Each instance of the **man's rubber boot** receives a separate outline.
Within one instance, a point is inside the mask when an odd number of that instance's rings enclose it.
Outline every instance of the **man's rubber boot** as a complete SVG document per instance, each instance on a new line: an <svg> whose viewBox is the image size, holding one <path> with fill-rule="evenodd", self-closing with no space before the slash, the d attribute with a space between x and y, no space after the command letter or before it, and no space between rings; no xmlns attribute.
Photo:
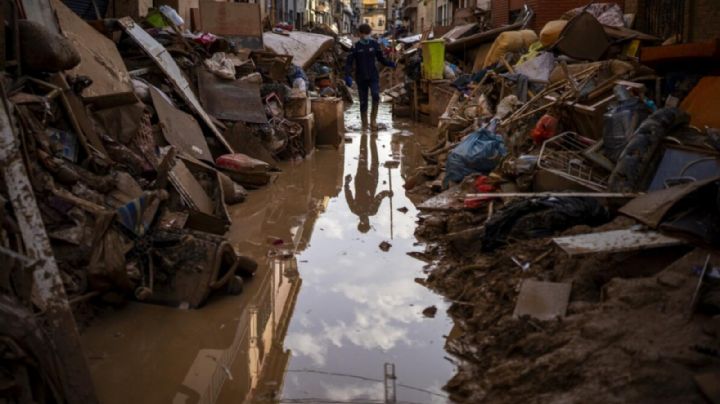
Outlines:
<svg viewBox="0 0 720 404"><path fill-rule="evenodd" d="M378 130L377 118L378 112L378 104L373 102L372 106L370 122L370 128L373 132Z"/></svg>
<svg viewBox="0 0 720 404"><path fill-rule="evenodd" d="M361 118L362 131L366 131L368 128L368 120L367 111L362 111L360 112Z"/></svg>

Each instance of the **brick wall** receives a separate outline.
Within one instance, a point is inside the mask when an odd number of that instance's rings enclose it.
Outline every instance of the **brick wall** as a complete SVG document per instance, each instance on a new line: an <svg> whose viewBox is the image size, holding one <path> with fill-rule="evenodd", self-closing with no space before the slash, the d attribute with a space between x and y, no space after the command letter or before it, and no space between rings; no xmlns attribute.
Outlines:
<svg viewBox="0 0 720 404"><path fill-rule="evenodd" d="M511 23L508 21L510 10L521 7L523 4L527 4L533 9L535 16L528 27L539 33L539 32L548 21L557 19L563 15L568 10L588 4L588 0L528 0L524 1L510 0L492 0L492 22L495 27ZM622 7L625 1L614 1ZM703 1L713 2L713 0L705 0Z"/></svg>

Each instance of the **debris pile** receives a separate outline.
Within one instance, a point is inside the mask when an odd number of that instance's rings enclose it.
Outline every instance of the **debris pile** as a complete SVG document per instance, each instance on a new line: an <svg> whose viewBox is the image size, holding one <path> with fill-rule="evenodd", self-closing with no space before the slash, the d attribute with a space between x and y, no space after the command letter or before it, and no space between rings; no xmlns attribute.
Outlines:
<svg viewBox="0 0 720 404"><path fill-rule="evenodd" d="M720 264L720 150L717 114L717 41L701 44L663 44L664 40L630 29L617 5L594 3L548 23L538 34L525 28L533 13L528 8L513 25L479 32L470 27L443 38L444 52L432 50L437 41L421 41L406 53L406 83L387 92L398 115L406 114L438 126L438 144L422 153L426 162L406 184L407 191L422 201L418 236L431 242L427 250L440 260L428 268L427 284L447 296L456 326L447 341L448 350L459 358L459 372L446 387L455 400L465 402L596 402L664 400L695 402L713 386L703 381L718 375L720 340L720 284L714 274ZM438 56L452 72L432 71Z"/></svg>
<svg viewBox="0 0 720 404"><path fill-rule="evenodd" d="M3 168L0 183L0 257L3 318L18 318L40 311L48 317L49 335L62 359L62 369L75 370L83 388L69 387L67 379L48 367L46 383L57 377L62 386L47 386L52 395L79 402L93 402L92 387L77 339L76 316L81 302L97 298L109 304L128 299L187 308L200 308L213 293L241 294L244 280L253 276L258 265L228 243L224 235L232 222L227 206L244 201L249 190L269 184L277 176L277 161L303 159L318 146L340 144L343 122L337 116L347 92L331 73L342 61L345 50L338 37L306 32L277 30L263 33L259 4L199 2L199 12L191 22L185 9L180 13L165 4L137 20L128 17L85 21L60 0L15 1L3 5L4 24L0 122L0 161ZM11 381L19 393L33 391L32 380ZM34 346L26 354L49 360ZM25 331L19 326L12 338Z"/></svg>

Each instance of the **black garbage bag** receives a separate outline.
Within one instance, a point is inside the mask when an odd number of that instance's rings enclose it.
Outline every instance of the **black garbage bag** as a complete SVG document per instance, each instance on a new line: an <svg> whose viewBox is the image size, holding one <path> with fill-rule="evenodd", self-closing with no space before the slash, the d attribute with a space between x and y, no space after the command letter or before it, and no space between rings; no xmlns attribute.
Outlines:
<svg viewBox="0 0 720 404"><path fill-rule="evenodd" d="M645 189L649 178L649 174L655 170L654 163L658 154L662 140L676 128L689 122L689 115L675 108L664 108L655 112L640 125L618 158L617 163L609 179L609 192L633 192Z"/></svg>
<svg viewBox="0 0 720 404"><path fill-rule="evenodd" d="M549 236L574 226L583 224L592 226L596 226L606 223L611 219L608 211L596 198L582 197L547 197L549 198L521 200L509 204L489 220L485 227L485 231L482 237L482 251L491 251L508 243L509 239L528 239Z"/></svg>

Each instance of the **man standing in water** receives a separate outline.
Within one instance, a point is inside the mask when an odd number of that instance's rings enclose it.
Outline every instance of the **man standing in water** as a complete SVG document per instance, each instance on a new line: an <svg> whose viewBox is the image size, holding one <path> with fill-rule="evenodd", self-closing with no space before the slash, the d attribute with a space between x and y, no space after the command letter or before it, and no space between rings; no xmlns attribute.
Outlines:
<svg viewBox="0 0 720 404"><path fill-rule="evenodd" d="M352 73L354 67L360 103L361 116L363 127L367 127L368 91L370 91L372 95L371 129L377 130L377 118L378 106L380 98L379 91L379 75L376 66L376 60L384 65L393 68L396 66L394 62L387 60L384 56L379 43L370 37L371 27L367 24L361 24L358 29L360 36L359 41L355 43L347 57L345 72L345 80L348 87L352 87Z"/></svg>

